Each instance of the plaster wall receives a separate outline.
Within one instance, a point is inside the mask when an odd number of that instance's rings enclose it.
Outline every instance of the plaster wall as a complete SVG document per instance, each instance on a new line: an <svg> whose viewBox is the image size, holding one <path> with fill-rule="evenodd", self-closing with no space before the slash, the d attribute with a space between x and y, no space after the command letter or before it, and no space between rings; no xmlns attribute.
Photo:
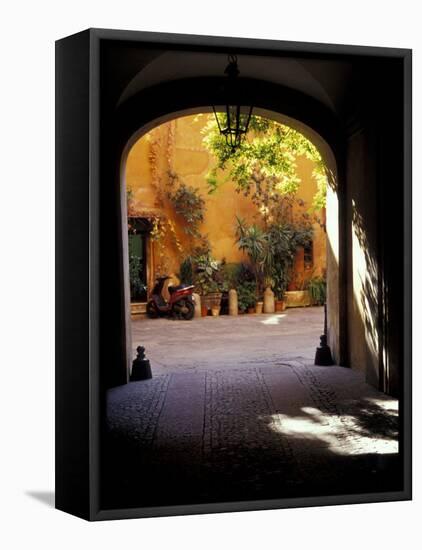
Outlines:
<svg viewBox="0 0 422 550"><path fill-rule="evenodd" d="M205 220L200 231L207 235L212 247L213 256L219 260L225 258L227 262L240 262L247 258L238 249L234 239L236 216L253 223L256 209L249 198L237 193L233 182L227 181L213 194L209 194L205 177L215 161L202 144L203 136L200 132L211 115L201 114L178 118L154 128L135 143L129 153L126 165L126 186L130 194L130 211L139 216L160 215L174 223L174 234L168 234L165 239L166 260L168 272L173 275L178 272L181 258L188 251L190 243L183 230L184 223L174 212L171 205L157 203L157 190L165 184L168 170L174 171L187 184L198 188L206 202ZM296 207L298 211L307 211L311 206L317 187L312 177L313 163L304 157L298 160L298 170L302 181L298 194L303 203L302 207ZM313 244L314 270L305 275L321 275L326 269L326 237L323 227L318 223L314 223L314 237ZM303 279L304 271L303 250L298 252L295 264L296 272ZM160 259L157 243L152 243L154 261L149 270L154 271L159 269Z"/></svg>
<svg viewBox="0 0 422 550"><path fill-rule="evenodd" d="M339 308L340 310L339 297L339 203L336 190L333 185L327 185L326 210L326 226L327 230L326 249L326 257L327 267L326 271L327 289L327 329L328 343L330 347L334 361L338 364L340 363L340 323Z"/></svg>
<svg viewBox="0 0 422 550"><path fill-rule="evenodd" d="M347 209L348 243L347 259L348 281L347 287L348 341L353 344L349 346L349 366L365 373L366 381L377 387L379 374L379 332L378 261L376 253L378 249L377 220L377 199L373 161L368 153L368 136L362 131L358 131L349 139L347 171Z"/></svg>

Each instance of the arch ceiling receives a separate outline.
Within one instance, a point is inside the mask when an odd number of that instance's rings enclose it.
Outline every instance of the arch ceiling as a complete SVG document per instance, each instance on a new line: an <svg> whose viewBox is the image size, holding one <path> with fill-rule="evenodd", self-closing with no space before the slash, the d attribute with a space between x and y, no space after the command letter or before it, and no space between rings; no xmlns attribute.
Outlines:
<svg viewBox="0 0 422 550"><path fill-rule="evenodd" d="M342 107L342 99L352 72L352 64L348 62L338 62L314 59L295 59L287 57L263 57L256 55L238 55L238 60L241 77L246 77L262 80L294 89L314 98L333 112L339 115ZM160 83L201 76L222 76L227 63L227 55L216 53L176 51L152 52L144 61L145 65L129 80L121 93L117 104L121 105L141 91Z"/></svg>

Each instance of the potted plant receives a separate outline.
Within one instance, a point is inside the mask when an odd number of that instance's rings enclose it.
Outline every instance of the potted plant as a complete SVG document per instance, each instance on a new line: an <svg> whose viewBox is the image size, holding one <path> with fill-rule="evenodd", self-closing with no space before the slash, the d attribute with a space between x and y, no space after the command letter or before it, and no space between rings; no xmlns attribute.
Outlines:
<svg viewBox="0 0 422 550"><path fill-rule="evenodd" d="M275 311L277 312L281 312L285 310L286 306L285 300L284 298L284 294L279 294L281 295L276 295L275 306Z"/></svg>
<svg viewBox="0 0 422 550"><path fill-rule="evenodd" d="M268 235L257 225L248 226L244 220L236 217L237 221L236 234L236 239L239 250L240 250L248 255L255 281L255 302L261 303L259 299L263 291L263 279L271 257Z"/></svg>
<svg viewBox="0 0 422 550"><path fill-rule="evenodd" d="M195 260L195 272L194 283L201 295L203 304L208 310L214 307L214 311L221 306L221 299L222 295L217 278L217 274L219 270L219 262L213 259L209 253L198 256Z"/></svg>
<svg viewBox="0 0 422 550"><path fill-rule="evenodd" d="M250 281L246 281L239 285L237 289L238 295L238 302L239 312L244 313L247 311L251 313L255 313L256 293L256 286L254 282Z"/></svg>
<svg viewBox="0 0 422 550"><path fill-rule="evenodd" d="M285 295L286 299L286 304L289 308L292 307L307 307L311 305L311 299L310 294L308 290L308 283L309 279L307 278L306 274L296 274L295 279L295 290L290 290L286 291Z"/></svg>
<svg viewBox="0 0 422 550"><path fill-rule="evenodd" d="M218 281L213 280L208 283L207 292L205 298L207 304L211 310L212 316L218 316L220 312L222 295Z"/></svg>
<svg viewBox="0 0 422 550"><path fill-rule="evenodd" d="M326 280L322 277L314 277L309 280L308 285L308 290L310 297L312 305L324 305L326 298Z"/></svg>
<svg viewBox="0 0 422 550"><path fill-rule="evenodd" d="M284 269L279 267L277 270L274 271L274 283L273 287L275 296L275 312L280 312L284 311L286 307L285 296L287 285Z"/></svg>

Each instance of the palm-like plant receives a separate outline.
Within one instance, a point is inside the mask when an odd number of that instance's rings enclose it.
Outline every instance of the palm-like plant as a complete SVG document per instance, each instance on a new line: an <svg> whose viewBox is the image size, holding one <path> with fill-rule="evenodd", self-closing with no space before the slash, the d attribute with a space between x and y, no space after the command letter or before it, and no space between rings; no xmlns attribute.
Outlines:
<svg viewBox="0 0 422 550"><path fill-rule="evenodd" d="M236 216L237 223L236 232L236 238L239 249L246 253L249 257L255 278L257 294L259 295L262 291L262 286L263 280L271 268L272 262L271 244L268 238L268 234L256 225L248 226L243 219Z"/></svg>
<svg viewBox="0 0 422 550"><path fill-rule="evenodd" d="M312 228L309 224L301 226L288 223L273 224L265 231L256 225L247 225L245 221L237 217L236 236L238 247L249 256L256 282L258 294L262 293L264 282L271 281L277 296L281 298L285 292L297 249L307 243L312 237Z"/></svg>
<svg viewBox="0 0 422 550"><path fill-rule="evenodd" d="M313 304L318 305L324 305L326 298L326 281L324 277L315 277L309 280L308 286L308 290Z"/></svg>

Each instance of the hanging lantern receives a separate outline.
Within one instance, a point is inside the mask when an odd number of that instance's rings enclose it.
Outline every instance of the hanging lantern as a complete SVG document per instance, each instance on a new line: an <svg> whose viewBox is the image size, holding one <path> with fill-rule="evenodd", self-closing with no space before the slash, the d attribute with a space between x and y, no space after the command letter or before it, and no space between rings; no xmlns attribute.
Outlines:
<svg viewBox="0 0 422 550"><path fill-rule="evenodd" d="M239 72L236 55L229 55L229 63L224 71L227 77L224 89L224 93L227 101L223 115L219 117L214 106L213 109L220 134L225 136L226 142L233 152L240 146L242 139L247 133L253 108L253 106L247 107L239 105L239 82L238 78Z"/></svg>

